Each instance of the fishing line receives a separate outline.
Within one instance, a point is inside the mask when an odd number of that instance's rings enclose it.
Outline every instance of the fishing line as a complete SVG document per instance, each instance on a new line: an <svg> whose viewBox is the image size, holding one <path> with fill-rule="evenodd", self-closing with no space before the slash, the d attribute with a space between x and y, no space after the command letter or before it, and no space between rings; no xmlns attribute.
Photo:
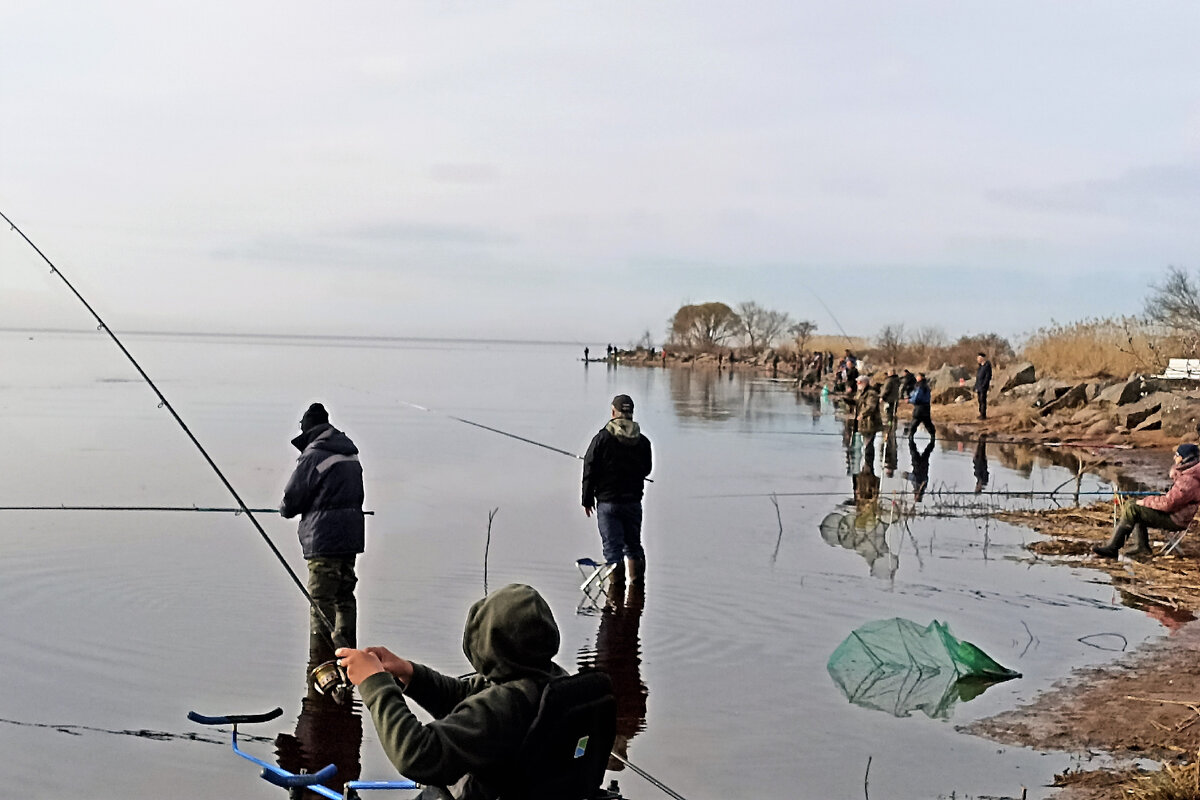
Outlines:
<svg viewBox="0 0 1200 800"><path fill-rule="evenodd" d="M522 436L474 421L424 406L403 400L395 400L401 404L417 410L437 415L529 444L578 460L583 461L584 457L572 452L559 448ZM360 392L371 394L365 390L349 387ZM654 483L653 479L646 477L645 482Z"/></svg>
<svg viewBox="0 0 1200 800"><path fill-rule="evenodd" d="M1155 496L1163 493L1154 491L1112 491L1064 492L1057 490L1035 490L985 491L977 492L970 490L948 490L924 493L926 498L933 499L943 496L972 496L985 497L990 496L1018 498L1051 497L1059 494L1084 497L1135 496ZM847 491L813 491L809 492L784 492L698 495L693 497L697 499L713 499L775 497L832 497L846 495Z"/></svg>
<svg viewBox="0 0 1200 800"><path fill-rule="evenodd" d="M319 607L310 593L233 486L155 383L151 379L121 341L95 310L68 279L26 234L4 213L0 211L0 216L37 254L50 268L52 274L58 277L82 304L96 321L100 330L107 334L159 399L159 407L168 411L203 457L236 502L238 510L246 515L263 540L308 602L315 616L326 629L328 636L335 647L345 646L333 625Z"/></svg>

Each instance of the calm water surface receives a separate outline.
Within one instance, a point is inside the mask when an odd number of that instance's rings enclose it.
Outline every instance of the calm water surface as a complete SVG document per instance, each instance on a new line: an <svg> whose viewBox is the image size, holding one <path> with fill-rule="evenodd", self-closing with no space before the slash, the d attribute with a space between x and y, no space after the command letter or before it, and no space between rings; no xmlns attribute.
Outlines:
<svg viewBox="0 0 1200 800"><path fill-rule="evenodd" d="M495 511L486 566L490 589L514 580L534 584L551 602L564 636L559 662L570 668L598 662L614 674L620 696L620 736L625 756L686 797L860 798L868 759L871 796L892 798L1046 795L1043 786L1069 759L1006 747L955 732L955 725L1026 701L1079 665L1109 661L1113 654L1077 641L1088 634L1116 632L1133 644L1163 633L1157 622L1127 608L1093 572L1035 563L1021 548L1034 533L981 519L925 516L863 536L822 535L821 521L846 511L851 485L840 425L828 403L810 402L780 384L736 376L582 364L578 347L450 342L331 342L142 335L126 342L251 507L275 507L296 454L289 444L304 406L319 399L361 447L370 509L368 551L360 562L360 642L381 644L454 675L469 671L459 645L466 608L484 593L488 514ZM306 603L246 518L214 513L0 512L0 646L5 690L0 696L0 795L26 797L265 798L283 796L229 752L222 736L185 720L188 709L215 714L286 710L248 748L294 766L305 759L332 760L368 779L393 777L368 717L333 713L305 695ZM0 505L232 505L222 485L144 383L102 334L0 333L0 405L7 423ZM948 622L954 632L1025 675L932 718L918 710L904 717L850 703L826 671L829 654L859 624L893 616ZM656 465L645 501L646 587L601 615L581 596L575 558L600 555L595 525L579 508L580 461L454 421L461 417L581 454L619 391L635 397L638 419L655 445ZM1053 489L1072 476L1067 470L970 443L937 445L929 457L931 486L971 491L981 452L988 460L989 489ZM304 571L293 523L262 514L259 519L299 573ZM903 493L914 456L901 438L894 476L881 478L883 497ZM663 798L660 791L627 770L611 773L631 799Z"/></svg>

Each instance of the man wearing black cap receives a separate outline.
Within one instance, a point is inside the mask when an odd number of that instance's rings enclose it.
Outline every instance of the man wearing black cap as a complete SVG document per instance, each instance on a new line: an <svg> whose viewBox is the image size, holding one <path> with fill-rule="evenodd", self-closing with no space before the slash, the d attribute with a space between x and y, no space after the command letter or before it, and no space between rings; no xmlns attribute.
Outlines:
<svg viewBox="0 0 1200 800"><path fill-rule="evenodd" d="M651 443L633 420L634 403L628 395L621 394L613 398L610 421L593 438L584 457L582 484L582 505L588 518L595 509L606 562L615 567L613 577L623 576L624 560L628 560L628 572L631 579L639 579L644 572L645 554L641 541L642 501L645 480L652 468Z"/></svg>
<svg viewBox="0 0 1200 800"><path fill-rule="evenodd" d="M300 421L301 434L290 441L301 453L285 489L280 511L284 519L301 515L298 534L309 570L308 590L315 603L334 630L329 632L315 611L310 612L310 657L320 662L332 656L328 638L331 632L339 645L354 647L356 638L355 559L364 549L365 531L363 509L364 494L363 475L357 448L350 438L330 424L327 411L321 403L312 403Z"/></svg>
<svg viewBox="0 0 1200 800"><path fill-rule="evenodd" d="M1152 555L1148 534L1149 528L1180 532L1189 526L1200 507L1200 447L1189 442L1178 446L1169 475L1174 483L1165 495L1145 497L1135 502L1126 500L1121 506L1119 518L1109 543L1092 547L1093 552L1105 558L1116 558L1122 546L1132 532L1135 537L1135 547L1128 555L1139 557Z"/></svg>

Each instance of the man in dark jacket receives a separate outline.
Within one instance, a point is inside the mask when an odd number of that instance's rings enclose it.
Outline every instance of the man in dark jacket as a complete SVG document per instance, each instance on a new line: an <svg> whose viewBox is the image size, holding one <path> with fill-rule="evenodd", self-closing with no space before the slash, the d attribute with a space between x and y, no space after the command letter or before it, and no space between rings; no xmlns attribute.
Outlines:
<svg viewBox="0 0 1200 800"><path fill-rule="evenodd" d="M300 422L301 434L290 442L302 453L285 489L280 511L285 519L301 515L298 534L309 570L308 590L325 621L314 610L310 614L310 657L324 661L316 650L323 647L330 634L339 646L354 646L356 638L355 557L364 550L365 530L363 510L364 495L363 474L356 447L350 438L329 423L327 410L318 402L307 409ZM334 627L332 632L326 630L325 620Z"/></svg>
<svg viewBox="0 0 1200 800"><path fill-rule="evenodd" d="M623 560L628 560L628 572L631 579L638 579L644 570L645 555L641 540L642 500L645 479L652 469L651 443L632 419L634 406L630 396L622 394L613 398L610 421L593 438L584 457L582 480L582 504L586 516L590 517L595 509L606 563L614 566L614 577L620 577L624 567Z"/></svg>
<svg viewBox="0 0 1200 800"><path fill-rule="evenodd" d="M524 796L520 782L521 745L537 713L543 689L550 680L567 673L552 661L560 646L560 634L548 604L533 587L511 583L474 604L467 615L462 650L477 674L458 679L397 656L386 648L338 649L337 656L369 709L383 749L396 768L407 778L432 787L452 787L451 797L475 800ZM430 723L422 723L407 706L407 697L434 716Z"/></svg>
<svg viewBox="0 0 1200 800"><path fill-rule="evenodd" d="M931 418L931 393L929 385L923 372L917 372L913 391L907 398L913 409L912 418L908 434L910 439L914 436L918 427L922 425L926 427L932 440L936 435L935 428Z"/></svg>
<svg viewBox="0 0 1200 800"><path fill-rule="evenodd" d="M987 416L987 397L992 377L992 366L985 353L979 352L977 356L978 367L974 389L977 397L979 413L977 417L981 420L985 420Z"/></svg>

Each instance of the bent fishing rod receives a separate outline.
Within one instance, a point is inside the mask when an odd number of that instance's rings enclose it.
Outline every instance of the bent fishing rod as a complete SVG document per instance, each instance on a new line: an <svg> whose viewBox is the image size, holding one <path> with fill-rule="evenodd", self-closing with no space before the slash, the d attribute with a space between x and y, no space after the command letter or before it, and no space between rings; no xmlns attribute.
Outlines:
<svg viewBox="0 0 1200 800"><path fill-rule="evenodd" d="M420 411L437 415L529 444L578 460L583 461L584 457L572 452L562 449L494 427L404 400L395 400L401 404ZM654 483L653 479L647 477L643 479L649 483ZM361 389L355 389L355 391L366 391Z"/></svg>
<svg viewBox="0 0 1200 800"><path fill-rule="evenodd" d="M348 645L336 631L333 624L319 607L311 594L271 539L228 479L162 392L116 335L78 290L34 242L6 215L0 210L0 216L37 254L49 266L52 275L57 276L86 309L98 324L98 330L103 331L113 342L159 399L159 406L167 410L205 460L235 501L240 512L246 515L258 533L308 602L316 618L325 629L326 634L336 648Z"/></svg>

